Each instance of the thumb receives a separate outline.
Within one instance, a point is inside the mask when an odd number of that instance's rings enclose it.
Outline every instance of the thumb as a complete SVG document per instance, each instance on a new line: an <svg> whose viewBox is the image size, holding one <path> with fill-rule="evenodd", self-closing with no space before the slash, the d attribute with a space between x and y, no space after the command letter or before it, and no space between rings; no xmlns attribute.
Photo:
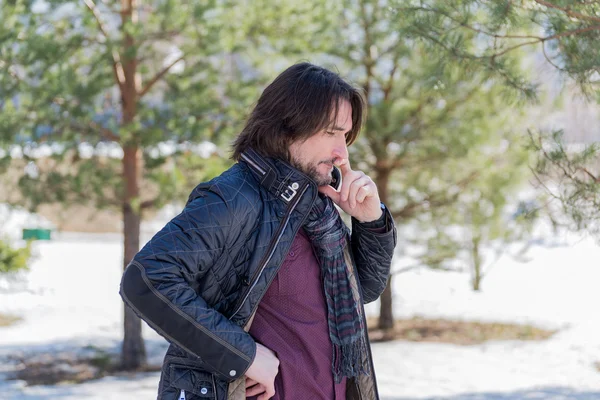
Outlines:
<svg viewBox="0 0 600 400"><path fill-rule="evenodd" d="M319 186L318 191L323 194L329 197L335 204L339 205L339 204L341 200L341 196L339 192L335 191L335 189L329 185L322 185L324 186Z"/></svg>

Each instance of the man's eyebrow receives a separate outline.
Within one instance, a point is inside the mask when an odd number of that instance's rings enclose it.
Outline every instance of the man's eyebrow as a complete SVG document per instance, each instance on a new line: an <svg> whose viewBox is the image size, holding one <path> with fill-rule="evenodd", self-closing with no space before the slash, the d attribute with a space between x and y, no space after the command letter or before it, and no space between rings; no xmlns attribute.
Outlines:
<svg viewBox="0 0 600 400"><path fill-rule="evenodd" d="M345 131L345 129L341 127L335 126L332 127L327 129L329 131L335 130L338 131Z"/></svg>

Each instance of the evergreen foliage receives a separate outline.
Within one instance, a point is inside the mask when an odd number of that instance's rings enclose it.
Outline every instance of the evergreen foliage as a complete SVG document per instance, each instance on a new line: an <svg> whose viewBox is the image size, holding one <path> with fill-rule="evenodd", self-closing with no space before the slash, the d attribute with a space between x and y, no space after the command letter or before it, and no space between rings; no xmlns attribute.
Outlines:
<svg viewBox="0 0 600 400"><path fill-rule="evenodd" d="M20 271L24 271L28 269L28 262L31 256L31 247L28 241L26 247L16 248L10 244L7 240L0 239L0 277L9 277Z"/></svg>
<svg viewBox="0 0 600 400"><path fill-rule="evenodd" d="M509 1L505 0L484 1L473 0L446 2L431 0L424 0L417 3L397 2L398 10L403 10L414 21L410 32L433 51L440 51L450 59L455 59L504 81L506 87L529 98L535 98L535 88L523 73L520 65L509 62L507 57L516 51L541 52L548 64L561 72L566 81L574 81L589 101L600 104L600 10L600 3L596 1L540 0ZM529 147L535 151L538 157L532 166L540 184L546 188L549 194L558 200L567 219L555 214L555 221L579 229L584 229L600 238L598 206L600 193L600 170L598 138L590 145L565 142L562 131L531 133ZM463 37L470 34L476 34L480 44L475 50L467 48Z"/></svg>

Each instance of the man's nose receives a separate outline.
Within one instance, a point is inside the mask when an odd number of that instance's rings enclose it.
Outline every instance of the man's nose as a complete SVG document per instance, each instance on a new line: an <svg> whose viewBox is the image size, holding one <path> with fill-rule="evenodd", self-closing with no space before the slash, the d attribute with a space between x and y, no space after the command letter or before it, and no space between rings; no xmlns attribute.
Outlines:
<svg viewBox="0 0 600 400"><path fill-rule="evenodd" d="M337 141L333 151L334 158L344 159L348 159L349 154L345 138L346 137L342 137L342 139Z"/></svg>

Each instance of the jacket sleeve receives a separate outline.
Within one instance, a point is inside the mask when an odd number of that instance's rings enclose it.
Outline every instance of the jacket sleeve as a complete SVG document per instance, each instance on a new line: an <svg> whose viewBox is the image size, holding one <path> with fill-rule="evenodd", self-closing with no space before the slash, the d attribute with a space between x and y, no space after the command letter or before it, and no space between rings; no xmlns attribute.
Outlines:
<svg viewBox="0 0 600 400"><path fill-rule="evenodd" d="M120 293L126 304L154 329L168 340L196 357L208 372L216 374L224 380L231 381L244 375L254 359L256 348L254 339L239 326L211 307L188 283L211 273L210 268L217 261L232 238L228 237L229 228L235 219L228 203L214 193L206 191L203 195L188 203L182 213L173 219L146 244L127 267L122 278Z"/></svg>
<svg viewBox="0 0 600 400"><path fill-rule="evenodd" d="M397 240L397 234L393 219L387 207L384 210L383 221L380 228L372 229L352 218L352 230L351 243L353 256L357 269L364 302L368 303L377 299L385 289L389 277L392 258Z"/></svg>

